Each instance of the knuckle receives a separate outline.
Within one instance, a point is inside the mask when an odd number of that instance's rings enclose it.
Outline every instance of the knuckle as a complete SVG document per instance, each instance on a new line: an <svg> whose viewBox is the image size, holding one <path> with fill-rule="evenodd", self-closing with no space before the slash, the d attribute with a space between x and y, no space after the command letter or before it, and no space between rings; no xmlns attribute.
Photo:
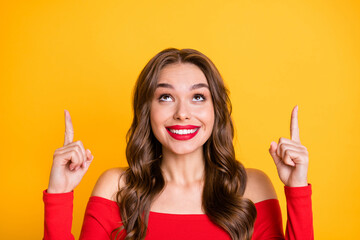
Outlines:
<svg viewBox="0 0 360 240"><path fill-rule="evenodd" d="M54 151L53 156L55 158L61 155L61 151L57 149L57 150Z"/></svg>
<svg viewBox="0 0 360 240"><path fill-rule="evenodd" d="M80 146L83 146L83 144L81 140L79 140L75 142Z"/></svg>
<svg viewBox="0 0 360 240"><path fill-rule="evenodd" d="M290 156L289 155L290 150L289 149L285 149L284 151L284 155L286 156Z"/></svg>
<svg viewBox="0 0 360 240"><path fill-rule="evenodd" d="M74 145L75 151L81 151L81 147L79 145L75 145L75 147Z"/></svg>
<svg viewBox="0 0 360 240"><path fill-rule="evenodd" d="M77 151L72 151L71 156L72 154L72 162L75 163L79 162L81 160L79 159L80 157Z"/></svg>
<svg viewBox="0 0 360 240"><path fill-rule="evenodd" d="M63 147L59 147L61 148L57 148L54 152L54 154L58 154L62 149L63 151Z"/></svg>
<svg viewBox="0 0 360 240"><path fill-rule="evenodd" d="M279 148L281 152L283 152L287 150L286 145L284 144L280 144Z"/></svg>
<svg viewBox="0 0 360 240"><path fill-rule="evenodd" d="M279 148L279 153L283 153L285 149L281 146L279 146L278 150Z"/></svg>
<svg viewBox="0 0 360 240"><path fill-rule="evenodd" d="M54 153L53 158L54 162L56 162L59 157L59 155L55 154Z"/></svg>
<svg viewBox="0 0 360 240"><path fill-rule="evenodd" d="M80 162L82 160L83 156L81 151L79 151L77 152Z"/></svg>
<svg viewBox="0 0 360 240"><path fill-rule="evenodd" d="M84 157L81 151L76 153L78 154L79 163L80 161L81 163L84 159Z"/></svg>
<svg viewBox="0 0 360 240"><path fill-rule="evenodd" d="M85 151L83 143L79 140L78 142L77 140L77 146L79 146L81 152L84 153Z"/></svg>

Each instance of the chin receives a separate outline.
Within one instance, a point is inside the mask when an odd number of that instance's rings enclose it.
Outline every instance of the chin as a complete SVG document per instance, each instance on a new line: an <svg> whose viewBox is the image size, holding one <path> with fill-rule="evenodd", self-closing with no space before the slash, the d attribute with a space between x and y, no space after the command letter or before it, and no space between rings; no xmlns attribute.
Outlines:
<svg viewBox="0 0 360 240"><path fill-rule="evenodd" d="M185 147L186 146L182 147L178 147L169 149L170 152L177 155L182 155L194 153L194 152L199 151L199 148L194 148L193 146L189 147ZM201 150L202 152L203 147L204 146L200 146Z"/></svg>

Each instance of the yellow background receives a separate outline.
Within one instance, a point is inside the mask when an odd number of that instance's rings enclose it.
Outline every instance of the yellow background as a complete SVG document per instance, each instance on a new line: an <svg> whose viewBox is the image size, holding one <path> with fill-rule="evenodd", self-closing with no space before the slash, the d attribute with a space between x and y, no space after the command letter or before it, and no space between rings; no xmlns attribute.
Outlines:
<svg viewBox="0 0 360 240"><path fill-rule="evenodd" d="M0 6L0 125L1 129L0 152L0 174L1 204L0 239L41 239L43 234L43 212L42 191L47 188L53 152L63 144L64 124L64 109L68 109L72 117L75 131L75 140L80 140L94 153L94 161L81 183L75 190L73 232L78 239L87 201L97 178L105 169L125 165L125 134L132 118L131 95L135 80L147 61L158 52L168 47L197 49L211 58L219 69L231 93L234 120L237 133L235 142L237 157L248 167L259 168L267 173L275 185L283 212L284 222L286 217L283 188L268 150L271 141L277 141L281 137L289 138L290 113L294 105L299 104L299 124L302 143L308 148L310 161L309 180L313 185L313 202L315 239L353 239L359 235L360 145L360 5L358 1L277 1L273 0L253 1L133 1L43 1L1 1Z"/></svg>

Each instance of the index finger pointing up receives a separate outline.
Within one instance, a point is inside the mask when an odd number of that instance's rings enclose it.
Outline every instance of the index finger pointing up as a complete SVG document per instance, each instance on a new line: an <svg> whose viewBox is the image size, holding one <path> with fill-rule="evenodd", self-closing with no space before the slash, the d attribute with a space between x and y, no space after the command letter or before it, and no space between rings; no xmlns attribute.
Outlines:
<svg viewBox="0 0 360 240"><path fill-rule="evenodd" d="M291 139L292 140L300 143L299 129L298 124L298 106L296 105L293 109L291 117L290 131Z"/></svg>
<svg viewBox="0 0 360 240"><path fill-rule="evenodd" d="M73 127L70 115L68 111L66 110L64 110L65 116L65 129L64 146L65 146L73 142L74 133L73 128Z"/></svg>

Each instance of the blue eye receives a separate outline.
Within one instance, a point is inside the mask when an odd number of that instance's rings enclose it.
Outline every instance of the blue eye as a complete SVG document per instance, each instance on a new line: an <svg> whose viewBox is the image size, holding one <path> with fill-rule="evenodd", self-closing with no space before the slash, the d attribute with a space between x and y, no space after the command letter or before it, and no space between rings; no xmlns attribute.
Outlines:
<svg viewBox="0 0 360 240"><path fill-rule="evenodd" d="M170 95L168 94L164 94L159 97L159 101L168 102L172 100Z"/></svg>
<svg viewBox="0 0 360 240"><path fill-rule="evenodd" d="M195 94L193 99L198 102L202 101L206 100L205 99L204 95L200 94L196 94L196 96Z"/></svg>

